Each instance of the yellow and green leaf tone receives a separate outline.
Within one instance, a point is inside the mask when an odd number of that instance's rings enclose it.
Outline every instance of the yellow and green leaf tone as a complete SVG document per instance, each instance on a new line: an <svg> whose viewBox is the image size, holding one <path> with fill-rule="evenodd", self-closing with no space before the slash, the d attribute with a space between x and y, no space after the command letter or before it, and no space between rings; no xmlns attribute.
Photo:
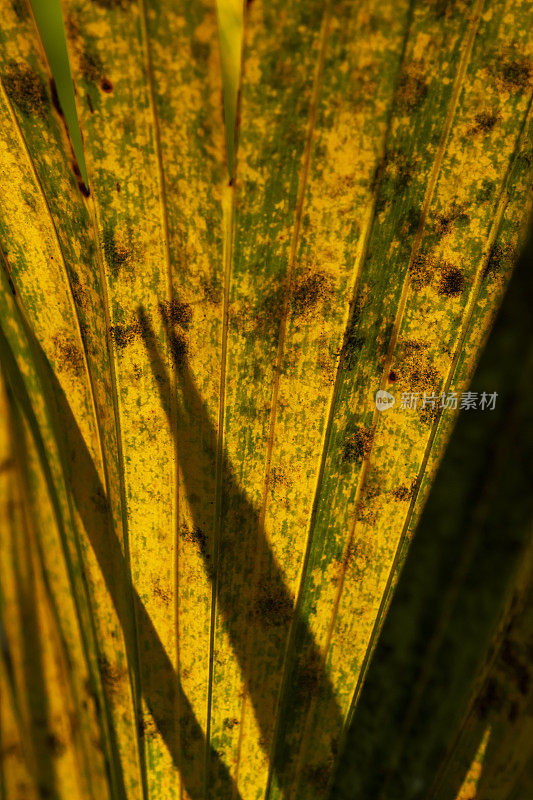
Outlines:
<svg viewBox="0 0 533 800"><path fill-rule="evenodd" d="M360 0L254 0L243 7L230 0L63 0L62 13L84 155L78 159L28 0L0 0L0 634L0 797L4 800L313 800L371 796L335 776L358 743L355 734L368 671L380 658L379 638L429 492L459 412L448 409L405 410L398 399L403 392L437 395L467 390L510 279L530 218L533 153L533 9L529 0ZM525 539L522 569L510 569L487 628L492 651L475 670L431 780L400 796L446 800L525 800L533 755L531 696L508 680L508 650L526 652L531 623L530 547ZM390 744L391 765L400 765L442 641L437 634L421 657L422 678L409 703L404 731ZM513 706L512 749L503 712L488 720L475 713L492 682ZM394 390L398 403L382 414L373 400L377 389ZM397 800L391 771L380 784L380 800ZM475 524L464 541L478 542ZM460 568L449 585L460 586Z"/></svg>

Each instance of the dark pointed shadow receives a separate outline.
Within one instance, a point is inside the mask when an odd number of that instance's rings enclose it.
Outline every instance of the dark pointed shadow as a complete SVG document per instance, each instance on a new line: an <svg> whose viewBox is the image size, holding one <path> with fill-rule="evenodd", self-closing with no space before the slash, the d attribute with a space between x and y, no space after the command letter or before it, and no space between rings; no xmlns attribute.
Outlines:
<svg viewBox="0 0 533 800"><path fill-rule="evenodd" d="M163 307L161 313L177 377L177 421L173 423L168 403L170 395L170 376L159 352L150 321L142 306L138 313L140 326L165 411L177 442L178 461L193 519L193 530L182 528L180 535L195 541L204 560L205 568L216 588L216 601L235 656L238 662L261 735L261 744L272 760L272 768L279 786L287 790L293 775L300 741L290 740L291 724L280 728L273 743L283 658L291 623L296 627L297 661L290 669L289 686L284 694L291 699L291 723L306 713L311 699L320 697L321 727L332 735L322 737L322 749L316 748L310 756L312 766L303 776L318 797L325 790L335 755L335 739L340 735L343 719L323 660L306 620L300 615L294 620L294 598L286 586L281 568L273 554L257 510L239 484L236 474L225 453L220 456L221 490L221 505L219 525L216 518L217 433L196 386L188 363L183 330L175 330ZM260 568L255 572L256 559L260 559Z"/></svg>
<svg viewBox="0 0 533 800"><path fill-rule="evenodd" d="M530 540L533 514L533 405L530 398L533 384L533 352L531 342L531 308L533 304L533 235L516 267L471 386L471 391L499 391L494 412L468 412L460 415L415 534L347 736L331 795L337 800L416 800L430 796L430 785L445 758L470 701L475 680L491 646L491 639L524 549ZM472 752L462 754L468 766L491 713L501 705L501 691L478 697L479 737L472 736ZM450 800L455 798L463 777L457 769L457 784L450 788Z"/></svg>
<svg viewBox="0 0 533 800"><path fill-rule="evenodd" d="M184 692L168 655L138 594L131 586L129 571L111 521L110 510L105 501L106 494L66 397L43 351L29 328L24 326L42 379L48 384L56 403L55 414L57 425L65 440L59 448L62 454L65 479L72 496L100 568L123 630L129 663L135 663L131 608L133 602L139 640L145 644L150 655L151 668L142 684L143 696L175 765L179 770L186 790L192 800L204 800L202 773L202 766L193 760L180 757L178 742L173 733L173 716L177 703L180 709L180 726L188 731L192 741L205 741L204 733ZM0 348L7 374L13 377L12 386L16 387L17 397L25 414L32 414L30 398L26 391L23 378L9 349L9 345L0 328L0 337L4 346ZM209 756L219 775L226 794L239 800L240 796L231 776L215 750L208 746ZM38 433L38 427L34 417L31 429ZM42 440L38 447L40 454L45 452Z"/></svg>
<svg viewBox="0 0 533 800"><path fill-rule="evenodd" d="M43 798L55 800L59 797L54 759L62 745L53 733L50 724L50 714L43 659L42 638L37 606L33 565L31 559L31 547L25 521L18 525L14 521L14 516L17 512L15 504L20 505L18 514L24 514L21 497L13 500L9 506L10 523L2 535L11 538L12 561L21 639L21 653L24 691L26 696L28 715L28 737L26 743L32 760L28 765L33 774L37 788ZM20 462L24 466L25 452L19 452ZM19 440L19 447L24 444ZM15 421L11 418L10 425Z"/></svg>

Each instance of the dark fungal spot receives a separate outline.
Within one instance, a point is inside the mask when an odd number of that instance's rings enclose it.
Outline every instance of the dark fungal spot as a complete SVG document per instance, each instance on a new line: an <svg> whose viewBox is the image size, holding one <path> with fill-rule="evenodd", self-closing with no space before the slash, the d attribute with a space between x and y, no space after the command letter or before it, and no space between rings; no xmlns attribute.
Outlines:
<svg viewBox="0 0 533 800"><path fill-rule="evenodd" d="M184 540L196 545L204 558L209 559L210 557L208 545L208 538L204 531L198 526L194 526L190 529L184 522L180 529L181 536Z"/></svg>
<svg viewBox="0 0 533 800"><path fill-rule="evenodd" d="M213 274L208 278L202 275L201 282L204 300L212 305L219 305L222 299L222 290L220 285Z"/></svg>
<svg viewBox="0 0 533 800"><path fill-rule="evenodd" d="M107 78L103 78L100 82L100 87L104 93L112 93L114 88L112 83Z"/></svg>
<svg viewBox="0 0 533 800"><path fill-rule="evenodd" d="M390 149L385 153L383 166L387 177L391 177L394 182L394 187L396 190L406 188L412 180L414 169L414 164L409 154L399 149Z"/></svg>
<svg viewBox="0 0 533 800"><path fill-rule="evenodd" d="M454 202L446 212L437 214L434 225L436 233L440 236L445 236L450 233L454 225L464 225L469 221L469 217L465 210L463 205L458 204Z"/></svg>
<svg viewBox="0 0 533 800"><path fill-rule="evenodd" d="M329 277L325 274L320 272L310 272L297 280L292 287L291 292L291 301L294 313L298 316L302 316L312 311L319 303L327 298L331 290Z"/></svg>
<svg viewBox="0 0 533 800"><path fill-rule="evenodd" d="M392 495L396 500L401 501L406 501L411 500L414 495L416 490L417 480L418 479L414 478L410 485L404 484L401 485L392 490Z"/></svg>
<svg viewBox="0 0 533 800"><path fill-rule="evenodd" d="M58 334L52 340L55 346L57 355L59 362L59 368L69 371L76 375L80 375L83 371L84 365L83 353L79 347L67 338Z"/></svg>
<svg viewBox="0 0 533 800"><path fill-rule="evenodd" d="M490 275L495 275L499 273L512 262L514 252L512 247L508 245L503 245L499 243L494 243L491 247L483 273L484 278Z"/></svg>
<svg viewBox="0 0 533 800"><path fill-rule="evenodd" d="M363 427L359 427L347 437L344 443L342 457L342 461L346 463L355 463L360 462L369 455L371 449L374 436L372 429Z"/></svg>
<svg viewBox="0 0 533 800"><path fill-rule="evenodd" d="M256 332L263 333L271 333L273 329L277 329L283 311L286 294L286 283L285 279L274 276L272 280L272 287L262 298L255 310L253 323ZM237 316L236 321L239 321Z"/></svg>
<svg viewBox="0 0 533 800"><path fill-rule="evenodd" d="M484 111L477 114L474 118L474 123L469 130L470 134L485 133L493 129L500 119L500 115L494 111Z"/></svg>
<svg viewBox="0 0 533 800"><path fill-rule="evenodd" d="M203 42L196 39L193 39L191 43L191 54L194 60L198 62L203 63L207 62L210 56L211 48L209 42Z"/></svg>
<svg viewBox="0 0 533 800"><path fill-rule="evenodd" d="M357 555L358 551L356 542L352 539L348 544L344 553L344 554L340 560L342 563L344 569L348 569L353 563Z"/></svg>
<svg viewBox="0 0 533 800"><path fill-rule="evenodd" d="M87 105L92 115L94 113L94 109L91 98L89 93L86 94L86 99Z"/></svg>
<svg viewBox="0 0 533 800"><path fill-rule="evenodd" d="M461 294L464 288L465 280L463 272L457 267L449 265L446 265L442 271L437 290L440 295L451 297L455 297Z"/></svg>
<svg viewBox="0 0 533 800"><path fill-rule="evenodd" d="M258 595L255 600L252 615L256 620L259 619L264 623L272 627L283 626L289 623L292 617L293 611L293 604L288 596L275 590L267 581L260 584Z"/></svg>
<svg viewBox="0 0 533 800"><path fill-rule="evenodd" d="M426 350L424 341L409 339L399 341L395 367L398 377L398 381L406 391L431 394L435 392L441 380L438 372Z"/></svg>
<svg viewBox="0 0 533 800"><path fill-rule="evenodd" d="M163 303L159 303L160 314L167 325L178 325L184 329L187 330L192 320L192 307L187 303L180 302L176 299L172 299L171 301Z"/></svg>
<svg viewBox="0 0 533 800"><path fill-rule="evenodd" d="M419 207L410 207L404 215L400 233L402 237L411 236L418 230L422 213L422 209Z"/></svg>
<svg viewBox="0 0 533 800"><path fill-rule="evenodd" d="M364 344L364 337L357 335L354 329L354 326L350 326L347 331L346 338L342 348L341 353L345 361L345 366L349 371L355 368L357 361L357 357Z"/></svg>
<svg viewBox="0 0 533 800"><path fill-rule="evenodd" d="M235 726L239 724L239 720L236 718L225 718L223 722L223 726L225 729L232 730Z"/></svg>
<svg viewBox="0 0 533 800"><path fill-rule="evenodd" d="M494 192L495 186L494 182L488 179L484 178L482 181L481 185L477 192L476 197L476 201L480 203L488 202L492 196Z"/></svg>
<svg viewBox="0 0 533 800"><path fill-rule="evenodd" d="M419 290L430 284L434 274L435 268L435 259L428 252L419 252L412 261L409 268L409 276L414 289Z"/></svg>
<svg viewBox="0 0 533 800"><path fill-rule="evenodd" d="M14 284L10 275L7 276L9 286L12 294L15 297L17 294Z"/></svg>
<svg viewBox="0 0 533 800"><path fill-rule="evenodd" d="M166 605L170 604L172 598L170 592L161 586L159 582L155 581L153 587L154 594Z"/></svg>
<svg viewBox="0 0 533 800"><path fill-rule="evenodd" d="M25 116L32 116L45 117L48 105L48 98L44 83L38 73L28 64L11 60L8 64L4 78L4 87L9 98Z"/></svg>
<svg viewBox="0 0 533 800"><path fill-rule="evenodd" d="M87 198L88 197L90 196L90 191L83 181L78 181L78 187L83 196Z"/></svg>
<svg viewBox="0 0 533 800"><path fill-rule="evenodd" d="M119 324L111 326L109 330L110 330L111 339L117 347L121 349L132 343L141 332L140 324L136 323L127 325Z"/></svg>
<svg viewBox="0 0 533 800"><path fill-rule="evenodd" d="M388 378L389 382L394 382L397 380L397 376L395 372L396 371L391 370L389 373Z"/></svg>
<svg viewBox="0 0 533 800"><path fill-rule="evenodd" d="M103 64L98 54L93 51L83 51L79 57L79 63L81 74L87 82L96 83L100 78L103 72Z"/></svg>
<svg viewBox="0 0 533 800"><path fill-rule="evenodd" d="M177 367L183 366L186 362L188 351L188 343L183 333L179 331L177 332L171 332L169 336L169 344L170 350L174 364Z"/></svg>
<svg viewBox="0 0 533 800"><path fill-rule="evenodd" d="M396 92L396 103L400 111L410 113L414 111L422 104L426 97L428 92L428 86L426 76L420 61L413 61L405 67L399 79L398 86Z"/></svg>
<svg viewBox="0 0 533 800"><path fill-rule="evenodd" d="M317 693L320 685L320 677L322 673L322 667L319 652L313 651L304 654L300 657L298 667L295 674L297 681L297 695L306 700L311 696Z"/></svg>
<svg viewBox="0 0 533 800"><path fill-rule="evenodd" d="M531 80L533 73L533 66L529 58L522 54L510 51L507 51L499 62L499 69L498 76L505 89L511 92L522 92L527 88Z"/></svg>
<svg viewBox="0 0 533 800"><path fill-rule="evenodd" d="M107 263L115 279L123 267L129 264L131 257L131 250L121 242L117 240L116 230L112 225L107 225L104 230L103 237L104 252Z"/></svg>
<svg viewBox="0 0 533 800"><path fill-rule="evenodd" d="M21 22L28 18L29 14L28 8L25 0L11 0L11 5L14 12L17 17Z"/></svg>
<svg viewBox="0 0 533 800"><path fill-rule="evenodd" d="M71 166L73 171L77 178L81 178L81 171L77 162L73 161Z"/></svg>

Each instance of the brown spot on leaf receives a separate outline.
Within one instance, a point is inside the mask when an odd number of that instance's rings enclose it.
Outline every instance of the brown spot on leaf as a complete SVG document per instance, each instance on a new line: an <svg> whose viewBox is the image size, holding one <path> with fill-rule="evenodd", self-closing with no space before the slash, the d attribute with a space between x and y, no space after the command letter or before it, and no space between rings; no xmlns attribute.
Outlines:
<svg viewBox="0 0 533 800"><path fill-rule="evenodd" d="M74 270L70 270L70 278L71 290L75 303L81 307L84 307L87 303L87 293L79 278L78 274Z"/></svg>
<svg viewBox="0 0 533 800"><path fill-rule="evenodd" d="M110 327L110 331L111 337L116 346L121 349L132 343L141 332L141 327L139 323L133 323L127 325L117 324Z"/></svg>
<svg viewBox="0 0 533 800"><path fill-rule="evenodd" d="M259 586L258 594L255 600L252 616L271 626L282 626L289 623L293 614L293 604L288 596L279 592L270 584L266 581L262 581Z"/></svg>
<svg viewBox="0 0 533 800"><path fill-rule="evenodd" d="M400 110L407 113L415 111L423 102L427 95L428 89L427 78L420 61L413 61L405 67L400 77L396 93L396 102Z"/></svg>
<svg viewBox="0 0 533 800"><path fill-rule="evenodd" d="M469 220L469 216L465 211L463 206L454 202L446 212L437 214L434 225L436 233L440 236L445 236L451 232L453 226L457 224L461 225L467 223Z"/></svg>
<svg viewBox="0 0 533 800"><path fill-rule="evenodd" d="M57 334L52 340L55 346L58 359L59 359L59 368L67 370L76 375L80 375L83 371L84 367L84 358L81 349L75 344L63 335Z"/></svg>
<svg viewBox="0 0 533 800"><path fill-rule="evenodd" d="M14 12L17 17L21 22L28 18L29 14L28 6L24 0L11 0L11 5Z"/></svg>
<svg viewBox="0 0 533 800"><path fill-rule="evenodd" d="M440 377L438 371L432 362L426 351L426 344L419 340L403 340L399 342L395 367L399 382L403 390L416 393L434 394L440 385Z"/></svg>
<svg viewBox="0 0 533 800"><path fill-rule="evenodd" d="M514 92L522 92L527 89L531 81L533 74L533 66L531 60L522 54L509 49L504 52L503 57L498 58L498 77L500 82L507 91Z"/></svg>
<svg viewBox="0 0 533 800"><path fill-rule="evenodd" d="M100 79L103 72L103 64L98 53L91 51L83 51L79 57L79 64L81 73L87 82L93 83L97 83Z"/></svg>
<svg viewBox="0 0 533 800"><path fill-rule="evenodd" d="M48 96L43 81L37 72L28 64L11 60L8 64L3 81L6 92L9 98L19 109L27 117L34 115L44 119L48 106Z"/></svg>
<svg viewBox="0 0 533 800"><path fill-rule="evenodd" d="M401 485L392 490L392 494L395 499L399 501L407 501L412 499L416 490L417 480L418 479L414 478L410 485L404 484Z"/></svg>
<svg viewBox="0 0 533 800"><path fill-rule="evenodd" d="M170 605L172 597L170 593L167 589L162 587L160 581L155 578L153 586L154 594L166 605Z"/></svg>
<svg viewBox="0 0 533 800"><path fill-rule="evenodd" d="M190 529L184 522L180 529L180 534L183 539L197 546L204 558L209 559L210 557L208 546L208 538L204 531L198 526L194 526Z"/></svg>
<svg viewBox="0 0 533 800"><path fill-rule="evenodd" d="M320 302L325 300L331 294L331 282L329 276L321 272L309 272L297 278L291 288L291 300L294 313L298 316L303 316L313 311Z"/></svg>
<svg viewBox="0 0 533 800"><path fill-rule="evenodd" d="M129 266L131 262L131 249L127 246L118 237L117 232L115 227L111 225L107 225L104 229L103 234L103 242L106 261L114 277L117 277L122 268Z"/></svg>
<svg viewBox="0 0 533 800"><path fill-rule="evenodd" d="M499 243L494 243L490 249L486 265L483 273L483 277L487 277L489 274L496 275L511 264L514 258L514 250L512 246L507 244L503 245Z"/></svg>
<svg viewBox="0 0 533 800"><path fill-rule="evenodd" d="M494 111L484 111L477 114L474 118L474 124L470 127L468 132L471 134L485 133L493 129L500 119L500 115Z"/></svg>
<svg viewBox="0 0 533 800"><path fill-rule="evenodd" d="M437 291L441 295L448 297L455 297L461 294L464 288L465 281L464 274L459 268L452 265L445 264L442 268L441 276L439 282Z"/></svg>
<svg viewBox="0 0 533 800"><path fill-rule="evenodd" d="M213 305L219 305L222 299L222 290L220 285L213 274L209 279L206 276L202 276L201 281L202 289L205 301Z"/></svg>
<svg viewBox="0 0 533 800"><path fill-rule="evenodd" d="M100 82L100 87L104 93L112 93L114 88L113 85L110 80L106 78L102 78Z"/></svg>
<svg viewBox="0 0 533 800"><path fill-rule="evenodd" d="M159 304L160 314L167 325L178 325L183 329L187 330L192 320L192 307L187 303L180 302L176 299L172 299L171 301Z"/></svg>
<svg viewBox="0 0 533 800"><path fill-rule="evenodd" d="M374 436L374 432L369 428L359 427L345 439L342 456L342 461L346 463L355 463L360 462L369 455L371 449Z"/></svg>

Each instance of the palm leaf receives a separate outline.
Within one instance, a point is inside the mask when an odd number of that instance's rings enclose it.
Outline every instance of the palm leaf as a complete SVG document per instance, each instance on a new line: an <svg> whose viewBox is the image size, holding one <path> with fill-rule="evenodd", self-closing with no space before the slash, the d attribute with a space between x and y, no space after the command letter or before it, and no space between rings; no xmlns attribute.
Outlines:
<svg viewBox="0 0 533 800"><path fill-rule="evenodd" d="M40 691L68 716L69 704L81 710L84 722L47 777L53 796L169 797L316 798L327 796L408 546L457 415L437 408L419 413L400 407L403 392L433 395L466 389L504 293L528 218L531 169L531 7L523 0L476 3L270 2L255 1L246 8L238 114L228 76L237 74L239 49L220 54L215 0L198 4L153 0L64 0L64 18L88 177L86 186L72 151L31 13L25 3L2 1L0 235L3 258L1 360L31 515L27 552L6 549L6 574L12 582L23 567L27 588L40 602L33 628L48 635L38 650L42 663L52 660L52 644L73 665L68 691L60 698L54 671ZM375 409L376 390L393 389L398 403L384 414ZM8 653L22 649L23 630L6 632ZM463 776L442 764L442 780L458 788ZM89 768L97 724L103 756ZM221 3L217 18L224 23L231 9L239 29L237 8ZM25 667L30 683L43 672L37 661Z"/></svg>

